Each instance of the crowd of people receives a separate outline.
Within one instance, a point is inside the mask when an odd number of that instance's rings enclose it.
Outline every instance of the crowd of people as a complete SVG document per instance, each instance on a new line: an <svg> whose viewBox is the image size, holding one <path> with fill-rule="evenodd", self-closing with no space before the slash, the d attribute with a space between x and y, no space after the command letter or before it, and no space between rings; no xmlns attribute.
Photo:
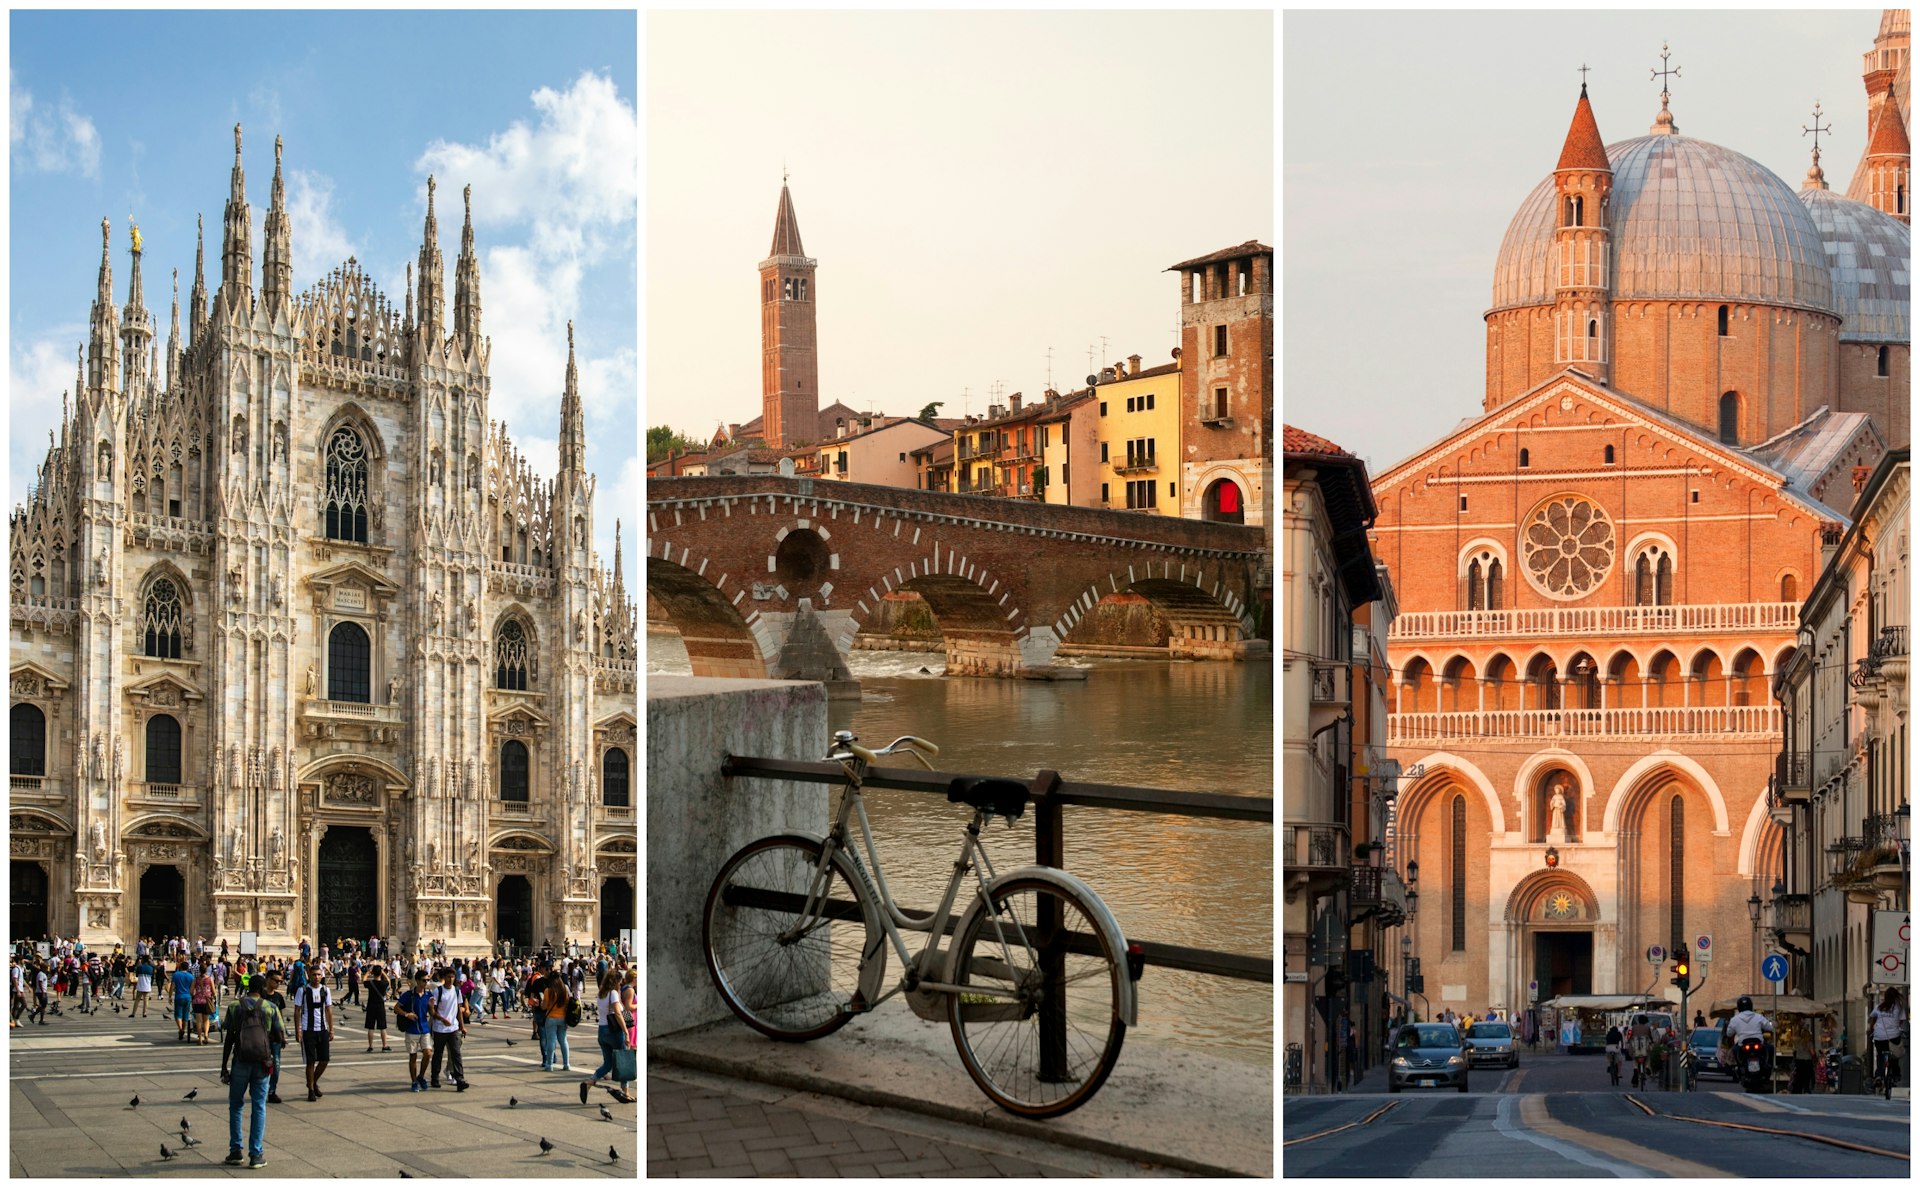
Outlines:
<svg viewBox="0 0 1920 1188"><path fill-rule="evenodd" d="M76 1013L95 1016L107 1007L130 1018L150 1017L151 999L160 992L181 1043L222 1044L221 1081L229 1085L229 1165L265 1166L266 1105L281 1103L282 1052L291 1045L301 1056L308 1102L325 1096L322 1079L345 1025L339 1011L348 1003L361 1008L366 1052L392 1052L388 1031L396 1031L407 1055L409 1092L427 1092L448 1084L461 1093L470 1087L461 1046L473 1027L528 1021L541 1052L541 1072L574 1072L569 1031L591 1018L600 1060L578 1087L582 1106L598 1086L621 1104L635 1101L633 1052L637 1047L637 964L619 944L514 952L504 945L489 957L450 957L441 942L396 949L385 941L342 938L316 948L304 937L295 954L237 954L226 939L141 938L130 951L118 943L106 954L70 938L16 944L11 960L12 1028L40 1024L74 998ZM251 1117L244 1155L240 1124L249 1101Z"/></svg>

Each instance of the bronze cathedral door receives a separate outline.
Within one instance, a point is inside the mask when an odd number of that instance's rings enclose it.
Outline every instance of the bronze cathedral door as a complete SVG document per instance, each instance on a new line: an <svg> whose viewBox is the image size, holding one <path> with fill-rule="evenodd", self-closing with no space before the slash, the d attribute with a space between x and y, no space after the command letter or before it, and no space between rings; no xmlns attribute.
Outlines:
<svg viewBox="0 0 1920 1188"><path fill-rule="evenodd" d="M368 828L332 825L320 842L317 867L318 901L315 943L333 945L339 937L365 938L386 933L377 920L378 878L377 849Z"/></svg>

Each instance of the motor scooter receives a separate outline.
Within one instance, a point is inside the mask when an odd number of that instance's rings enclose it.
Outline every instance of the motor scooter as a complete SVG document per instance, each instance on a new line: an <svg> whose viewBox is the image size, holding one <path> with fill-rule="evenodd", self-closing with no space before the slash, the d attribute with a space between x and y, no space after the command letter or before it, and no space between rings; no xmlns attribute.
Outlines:
<svg viewBox="0 0 1920 1188"><path fill-rule="evenodd" d="M1735 1075L1745 1091L1752 1093L1771 1093L1773 1089L1773 1054L1770 1046L1759 1037L1745 1036L1735 1043Z"/></svg>

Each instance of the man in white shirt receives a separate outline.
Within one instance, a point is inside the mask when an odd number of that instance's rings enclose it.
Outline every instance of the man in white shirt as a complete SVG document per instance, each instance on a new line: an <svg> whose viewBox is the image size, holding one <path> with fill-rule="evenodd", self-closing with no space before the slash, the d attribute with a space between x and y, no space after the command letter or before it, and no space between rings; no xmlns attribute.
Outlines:
<svg viewBox="0 0 1920 1188"><path fill-rule="evenodd" d="M442 1062L444 1056L448 1076L458 1091L463 1092L468 1088L461 1053L462 1038L467 1034L467 1007L455 982L455 971L449 966L440 970L440 985L433 991L431 1001L432 1012L431 1019L432 1057L430 1069L430 1085L435 1088L439 1087Z"/></svg>
<svg viewBox="0 0 1920 1188"><path fill-rule="evenodd" d="M309 1102L315 1101L322 1096L318 1083L328 1064L334 1028L331 991L323 982L313 982L302 986L295 994L293 1006L296 1018L296 1025L305 1062Z"/></svg>

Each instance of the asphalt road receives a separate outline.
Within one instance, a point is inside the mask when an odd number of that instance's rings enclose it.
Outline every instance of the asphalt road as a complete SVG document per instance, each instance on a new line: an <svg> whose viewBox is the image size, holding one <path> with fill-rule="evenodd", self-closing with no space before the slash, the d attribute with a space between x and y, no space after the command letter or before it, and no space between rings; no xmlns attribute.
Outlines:
<svg viewBox="0 0 1920 1188"><path fill-rule="evenodd" d="M1746 1094L1725 1080L1709 1078L1693 1094L1610 1085L1603 1057L1523 1054L1518 1070L1480 1069L1471 1074L1469 1093L1427 1088L1388 1095L1381 1069L1344 1095L1283 1098L1281 1173L1288 1177L1648 1177L1909 1177L1910 1102L1863 1096Z"/></svg>

